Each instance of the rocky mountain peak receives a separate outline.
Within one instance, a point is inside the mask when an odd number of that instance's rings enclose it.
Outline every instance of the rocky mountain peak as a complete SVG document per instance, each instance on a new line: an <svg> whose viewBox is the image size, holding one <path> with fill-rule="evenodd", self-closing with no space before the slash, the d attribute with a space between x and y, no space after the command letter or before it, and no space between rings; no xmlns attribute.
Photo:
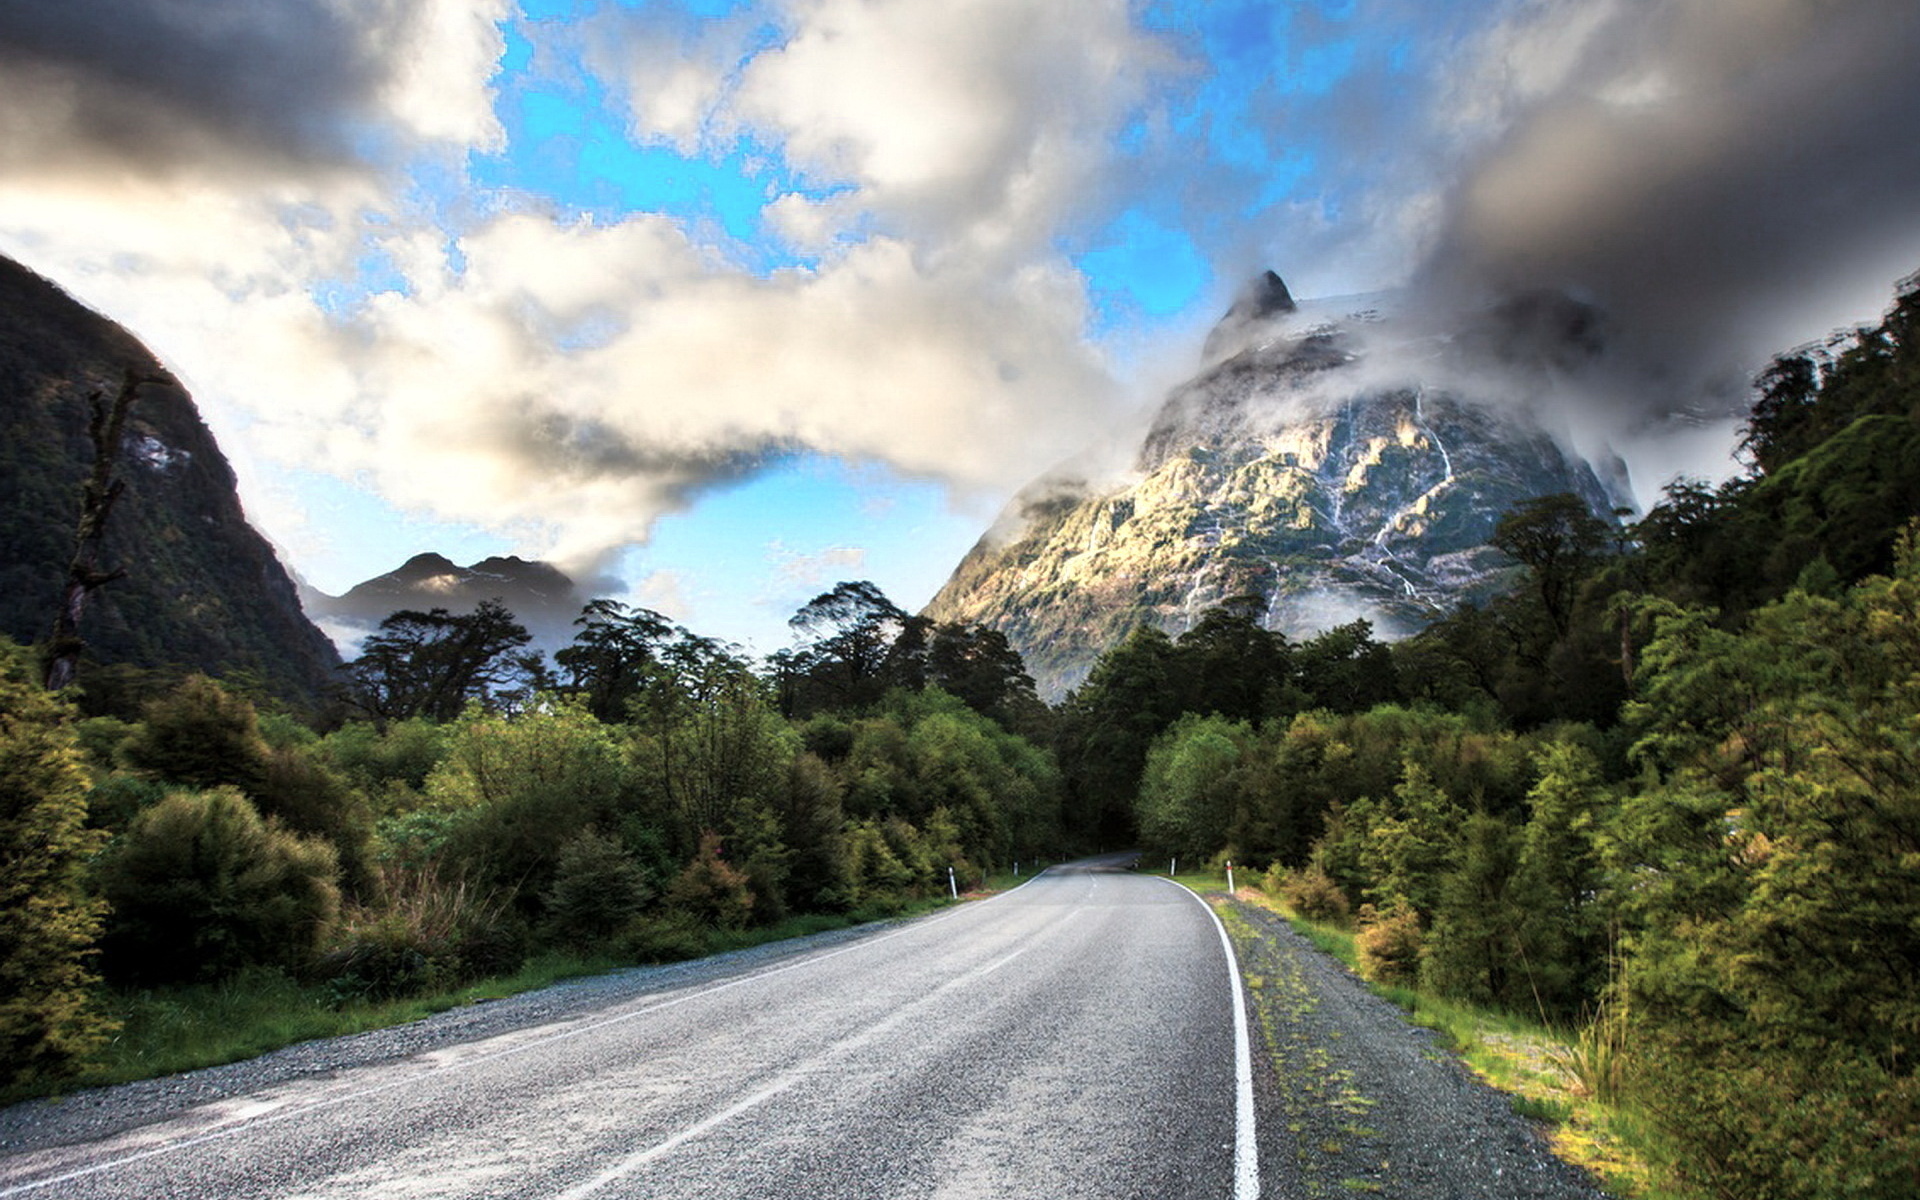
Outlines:
<svg viewBox="0 0 1920 1200"><path fill-rule="evenodd" d="M1044 697L1057 699L1083 679L1099 655L1139 624L1152 623L1177 637L1211 607L1230 602L1258 604L1265 627L1297 638L1361 618L1386 637L1404 636L1460 602L1489 594L1512 566L1488 541L1501 515L1541 495L1572 491L1604 515L1613 501L1589 464L1567 452L1509 396L1478 390L1490 375L1460 368L1464 357L1491 351L1506 361L1541 342L1576 345L1597 326L1578 306L1531 301L1497 317L1492 327L1515 332L1484 347L1486 320L1476 315L1449 335L1382 316L1374 298L1297 305L1271 273L1210 335L1206 366L1168 396L1142 443L1131 477L1097 487L1044 479L1025 489L928 606L928 617L997 627L1023 655Z"/></svg>
<svg viewBox="0 0 1920 1200"><path fill-rule="evenodd" d="M1248 283L1208 336L1203 347L1203 358L1211 362L1231 353L1245 343L1250 333L1272 318L1296 312L1297 306L1287 286L1279 275L1269 269Z"/></svg>

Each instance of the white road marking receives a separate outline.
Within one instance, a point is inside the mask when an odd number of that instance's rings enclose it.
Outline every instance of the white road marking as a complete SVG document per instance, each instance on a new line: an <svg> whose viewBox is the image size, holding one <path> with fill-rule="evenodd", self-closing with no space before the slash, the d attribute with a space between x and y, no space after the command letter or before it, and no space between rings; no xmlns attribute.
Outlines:
<svg viewBox="0 0 1920 1200"><path fill-rule="evenodd" d="M1210 904L1195 892L1171 880L1166 880L1200 903L1212 920L1220 939L1226 959L1230 991L1233 999L1233 1018L1235 1049L1235 1082L1234 1200L1258 1200L1260 1193L1258 1152L1253 1093L1249 1027L1242 984L1235 951L1223 923Z"/></svg>

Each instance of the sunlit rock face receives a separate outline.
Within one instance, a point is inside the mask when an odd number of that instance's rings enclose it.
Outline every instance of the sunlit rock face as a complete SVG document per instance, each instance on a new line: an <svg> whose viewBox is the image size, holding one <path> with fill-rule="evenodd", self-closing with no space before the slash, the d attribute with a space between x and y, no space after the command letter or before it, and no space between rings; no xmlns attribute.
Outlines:
<svg viewBox="0 0 1920 1200"><path fill-rule="evenodd" d="M1250 597L1269 628L1298 638L1363 617L1384 637L1402 637L1462 601L1490 593L1511 564L1487 543L1499 518L1516 504L1544 494L1574 491L1604 515L1613 505L1594 471L1528 417L1512 386L1552 387L1552 371L1504 371L1495 396L1472 394L1460 357L1470 335L1438 335L1369 306L1295 307L1276 275L1256 283L1208 339L1208 366L1168 397L1145 437L1129 478L1103 486L1056 475L1026 488L929 605L927 616L997 627L1022 654L1043 695L1055 700L1083 680L1098 655L1142 622L1179 636L1210 606ZM1484 323L1470 334L1476 347L1488 341Z"/></svg>

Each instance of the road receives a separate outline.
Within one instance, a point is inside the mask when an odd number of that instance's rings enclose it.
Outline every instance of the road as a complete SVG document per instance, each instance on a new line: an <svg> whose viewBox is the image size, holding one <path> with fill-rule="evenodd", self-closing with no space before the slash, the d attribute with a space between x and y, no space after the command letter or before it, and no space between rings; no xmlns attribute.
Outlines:
<svg viewBox="0 0 1920 1200"><path fill-rule="evenodd" d="M1084 867L1056 869L1007 894L766 963L623 999L561 1020L357 1069L281 1081L219 1101L193 1105L100 1139L62 1144L58 1136L21 1137L0 1160L0 1197L250 1198L405 1197L648 1197L1071 1197L1250 1200L1258 1190L1244 1017L1223 934L1205 905L1168 881Z"/></svg>

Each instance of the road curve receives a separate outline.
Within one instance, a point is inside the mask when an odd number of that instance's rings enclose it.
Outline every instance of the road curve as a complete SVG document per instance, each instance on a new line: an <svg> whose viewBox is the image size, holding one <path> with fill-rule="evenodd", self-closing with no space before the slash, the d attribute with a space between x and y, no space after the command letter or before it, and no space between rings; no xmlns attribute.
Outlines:
<svg viewBox="0 0 1920 1200"><path fill-rule="evenodd" d="M30 1138L0 1158L0 1197L328 1198L333 1197L607 1197L1071 1197L1251 1200L1251 1111L1227 945L1207 907L1167 881L1090 868L1058 868L1003 896L781 959L746 973L648 993L550 1023L331 1075L292 1079L85 1142Z"/></svg>

